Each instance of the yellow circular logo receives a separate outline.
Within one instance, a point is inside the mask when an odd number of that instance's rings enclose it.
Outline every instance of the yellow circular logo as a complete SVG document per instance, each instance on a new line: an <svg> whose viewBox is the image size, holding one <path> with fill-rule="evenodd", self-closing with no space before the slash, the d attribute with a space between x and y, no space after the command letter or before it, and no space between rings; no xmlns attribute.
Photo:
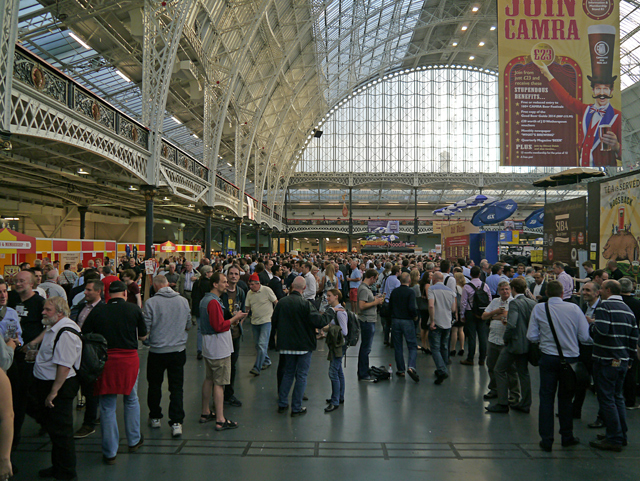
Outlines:
<svg viewBox="0 0 640 481"><path fill-rule="evenodd" d="M531 58L533 62L538 65L544 64L548 66L554 61L555 57L555 53L552 47L547 43L540 42L532 47L531 54Z"/></svg>

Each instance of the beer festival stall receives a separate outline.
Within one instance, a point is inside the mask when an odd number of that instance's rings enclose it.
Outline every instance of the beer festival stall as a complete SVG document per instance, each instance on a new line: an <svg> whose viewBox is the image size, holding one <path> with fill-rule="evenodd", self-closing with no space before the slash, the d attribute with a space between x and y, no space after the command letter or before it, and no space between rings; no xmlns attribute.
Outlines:
<svg viewBox="0 0 640 481"><path fill-rule="evenodd" d="M26 262L33 265L35 260L47 258L53 261L58 260L62 266L69 263L74 271L78 262L82 262L85 267L89 261L99 259L104 262L105 256L114 260L116 252L116 242L111 240L85 240L36 238L5 228L0 231L0 271L4 277L11 277L13 272L17 272L19 263Z"/></svg>

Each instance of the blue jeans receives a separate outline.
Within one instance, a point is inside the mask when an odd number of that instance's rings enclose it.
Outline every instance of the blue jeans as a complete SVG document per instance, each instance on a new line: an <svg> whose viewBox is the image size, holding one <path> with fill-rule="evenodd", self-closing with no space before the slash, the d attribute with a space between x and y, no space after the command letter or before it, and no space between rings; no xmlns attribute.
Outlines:
<svg viewBox="0 0 640 481"><path fill-rule="evenodd" d="M331 382L332 389L331 400L331 405L339 405L339 402L344 401L345 389L345 378L342 364L342 360L347 350L347 346L343 346L342 355L341 357L334 356L329 365L329 378Z"/></svg>
<svg viewBox="0 0 640 481"><path fill-rule="evenodd" d="M621 361L620 366L616 367L612 366L610 361L595 359L593 366L596 379L597 398L599 403L600 408L599 413L602 417L606 428L606 438L609 442L620 445L627 439L627 430L625 401L623 393L624 380L628 369L628 361Z"/></svg>
<svg viewBox="0 0 640 481"><path fill-rule="evenodd" d="M563 442L567 442L573 439L573 405L572 407L573 392L567 390L559 381L558 375L560 370L561 365L559 356L548 355L543 353L539 361L540 375L540 389L539 394L540 398L539 415L539 432L543 444L548 447L552 446L554 439L554 409L556 390L558 393L558 411L561 437ZM579 358L564 358L570 362L576 362Z"/></svg>
<svg viewBox="0 0 640 481"><path fill-rule="evenodd" d="M200 318L196 316L197 336L197 352L201 353L203 349L203 339L200 327Z"/></svg>
<svg viewBox="0 0 640 481"><path fill-rule="evenodd" d="M116 412L117 395L101 395L100 398L102 445L102 451L104 456L108 458L112 458L116 456L118 450L119 440L119 433ZM127 441L129 446L134 446L141 440L140 423L140 407L137 393L138 379L136 382L130 394L123 396L124 408L124 418Z"/></svg>
<svg viewBox="0 0 640 481"><path fill-rule="evenodd" d="M402 337L405 338L408 350L408 368L411 369L416 370L417 347L417 341L414 321L409 319L392 319L392 333L394 345L395 359L398 372L405 372L405 363L404 359Z"/></svg>
<svg viewBox="0 0 640 481"><path fill-rule="evenodd" d="M429 340L433 359L436 366L436 375L448 375L449 345L449 341L451 329L443 329L437 326L436 329L429 331Z"/></svg>
<svg viewBox="0 0 640 481"><path fill-rule="evenodd" d="M271 332L271 322L258 325L252 325L253 336L257 353L256 361L254 366L259 372L262 368L263 364L270 365L272 364L267 352L270 334Z"/></svg>
<svg viewBox="0 0 640 481"><path fill-rule="evenodd" d="M298 412L302 410L302 400L306 387L307 381L307 377L311 361L312 352L300 355L295 355L285 354L285 368L282 381L279 392L279 400L278 405L281 407L288 407L288 397L295 378L295 384L291 400L292 412Z"/></svg>
<svg viewBox="0 0 640 481"><path fill-rule="evenodd" d="M358 379L364 378L367 379L370 377L369 371L370 367L369 362L369 355L371 351L375 332L375 323L371 322L366 322L360 321L361 335L361 343L358 358Z"/></svg>

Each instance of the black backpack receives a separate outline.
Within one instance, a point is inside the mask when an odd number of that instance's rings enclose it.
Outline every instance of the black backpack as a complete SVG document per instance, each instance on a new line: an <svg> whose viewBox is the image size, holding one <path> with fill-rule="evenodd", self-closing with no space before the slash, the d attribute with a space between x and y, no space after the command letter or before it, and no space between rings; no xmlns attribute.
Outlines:
<svg viewBox="0 0 640 481"><path fill-rule="evenodd" d="M346 346L351 347L356 346L359 340L360 336L360 323L359 319L357 315L351 311L346 310L348 318L347 323L347 328L348 332L344 340ZM337 312L332 309L333 313L333 320L335 320L336 325L340 325L337 318Z"/></svg>
<svg viewBox="0 0 640 481"><path fill-rule="evenodd" d="M60 337L63 332L70 332L78 336L82 342L82 353L80 366L78 370L74 369L80 381L89 384L94 383L102 373L107 360L107 351L108 347L106 339L101 334L91 333L84 335L70 327L63 327L57 334L54 343L53 349L54 351Z"/></svg>
<svg viewBox="0 0 640 481"><path fill-rule="evenodd" d="M477 318L481 318L484 311L489 305L491 301L489 296L484 289L485 284L483 281L479 289L474 284L468 283L474 290L472 301L472 306L471 310Z"/></svg>
<svg viewBox="0 0 640 481"><path fill-rule="evenodd" d="M390 380L391 377L387 369L383 366L377 367L373 365L370 369L370 374L373 379L374 384L375 383L386 380Z"/></svg>

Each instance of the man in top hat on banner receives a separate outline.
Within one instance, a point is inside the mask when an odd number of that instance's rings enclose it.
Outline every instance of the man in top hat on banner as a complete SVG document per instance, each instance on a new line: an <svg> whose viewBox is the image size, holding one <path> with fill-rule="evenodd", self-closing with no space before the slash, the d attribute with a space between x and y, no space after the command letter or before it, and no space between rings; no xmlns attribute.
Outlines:
<svg viewBox="0 0 640 481"><path fill-rule="evenodd" d="M580 156L580 166L585 167L616 166L621 158L621 112L610 105L610 101L613 95L614 82L618 76L612 76L615 48L614 50L616 32L615 27L608 25L595 25L588 28L589 43L593 76L586 76L590 80L595 101L592 105L584 104L578 99L572 98L550 72L546 64L541 62L536 64L544 75L549 81L549 86L562 104L572 112L581 116L582 129L579 142Z"/></svg>

